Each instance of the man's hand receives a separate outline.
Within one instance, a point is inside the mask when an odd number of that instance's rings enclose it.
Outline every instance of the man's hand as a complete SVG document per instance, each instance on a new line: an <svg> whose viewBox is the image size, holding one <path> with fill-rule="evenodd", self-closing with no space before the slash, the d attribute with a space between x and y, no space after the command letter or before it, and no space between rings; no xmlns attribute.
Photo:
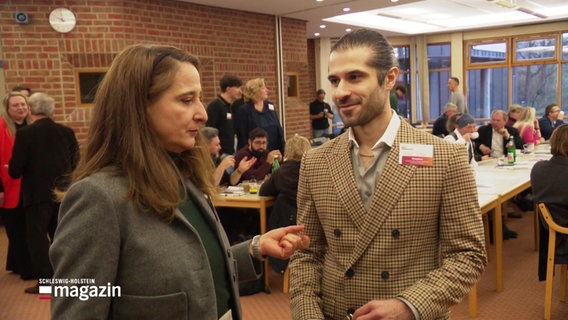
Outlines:
<svg viewBox="0 0 568 320"><path fill-rule="evenodd" d="M279 150L273 150L268 153L266 161L271 164L273 163L274 157L276 155L277 155L280 162L282 162L282 155Z"/></svg>
<svg viewBox="0 0 568 320"><path fill-rule="evenodd" d="M303 225L295 225L291 226L274 229L266 233L261 236L259 245L261 254L284 260L289 258L297 249L304 249L308 248L310 241L309 236L300 232L304 229Z"/></svg>
<svg viewBox="0 0 568 320"><path fill-rule="evenodd" d="M257 158L253 157L252 157L249 159L248 157L244 157L239 163L238 167L236 171L240 174L242 175L244 172L248 171L257 160Z"/></svg>
<svg viewBox="0 0 568 320"><path fill-rule="evenodd" d="M482 144L481 144L479 148L483 155L490 155L491 153L491 149L488 147Z"/></svg>
<svg viewBox="0 0 568 320"><path fill-rule="evenodd" d="M505 138L508 139L510 135L509 134L509 133L505 127L501 128L498 132Z"/></svg>
<svg viewBox="0 0 568 320"><path fill-rule="evenodd" d="M388 300L374 300L367 303L355 311L353 315L353 320L380 320L384 319L413 320L414 316L412 312L405 303L398 299L390 299Z"/></svg>
<svg viewBox="0 0 568 320"><path fill-rule="evenodd" d="M224 172L227 168L231 167L234 167L235 161L233 156L232 155L228 155L226 156L225 156L219 165L222 169Z"/></svg>

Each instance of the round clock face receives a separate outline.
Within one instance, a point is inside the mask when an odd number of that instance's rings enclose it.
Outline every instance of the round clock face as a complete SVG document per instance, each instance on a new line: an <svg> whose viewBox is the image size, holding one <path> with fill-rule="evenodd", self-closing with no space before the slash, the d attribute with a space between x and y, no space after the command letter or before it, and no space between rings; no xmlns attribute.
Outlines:
<svg viewBox="0 0 568 320"><path fill-rule="evenodd" d="M67 33L73 30L76 24L76 18L74 14L71 10L64 8L56 8L50 13L49 18L49 22L52 28L56 31L62 33Z"/></svg>

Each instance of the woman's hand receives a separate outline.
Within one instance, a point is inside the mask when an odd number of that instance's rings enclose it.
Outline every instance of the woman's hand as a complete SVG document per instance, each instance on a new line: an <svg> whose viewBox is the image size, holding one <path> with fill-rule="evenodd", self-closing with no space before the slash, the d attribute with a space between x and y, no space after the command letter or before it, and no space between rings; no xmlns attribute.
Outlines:
<svg viewBox="0 0 568 320"><path fill-rule="evenodd" d="M268 256L284 260L289 258L296 250L308 248L310 240L308 236L302 233L304 226L299 226L295 225L293 226L283 227L272 230L266 233L261 236L259 246L261 255Z"/></svg>

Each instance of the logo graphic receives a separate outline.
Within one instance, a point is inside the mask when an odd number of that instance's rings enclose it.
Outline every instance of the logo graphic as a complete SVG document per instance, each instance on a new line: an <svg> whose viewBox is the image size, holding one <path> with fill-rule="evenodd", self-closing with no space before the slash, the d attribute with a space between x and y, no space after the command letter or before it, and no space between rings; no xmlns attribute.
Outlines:
<svg viewBox="0 0 568 320"><path fill-rule="evenodd" d="M98 298L121 297L121 287L113 285L109 282L104 286L97 286L94 279L57 279L39 279L39 300L51 300L52 297L77 298L82 301L86 301L92 298Z"/></svg>

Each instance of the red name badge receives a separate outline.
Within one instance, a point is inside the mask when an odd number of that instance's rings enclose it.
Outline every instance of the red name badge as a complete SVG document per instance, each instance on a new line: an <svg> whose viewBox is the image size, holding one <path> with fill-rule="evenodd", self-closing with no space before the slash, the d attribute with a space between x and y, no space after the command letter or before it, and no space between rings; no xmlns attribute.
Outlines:
<svg viewBox="0 0 568 320"><path fill-rule="evenodd" d="M433 166L433 145L411 144L402 143L400 146L399 160L399 164L405 165L428 166Z"/></svg>

